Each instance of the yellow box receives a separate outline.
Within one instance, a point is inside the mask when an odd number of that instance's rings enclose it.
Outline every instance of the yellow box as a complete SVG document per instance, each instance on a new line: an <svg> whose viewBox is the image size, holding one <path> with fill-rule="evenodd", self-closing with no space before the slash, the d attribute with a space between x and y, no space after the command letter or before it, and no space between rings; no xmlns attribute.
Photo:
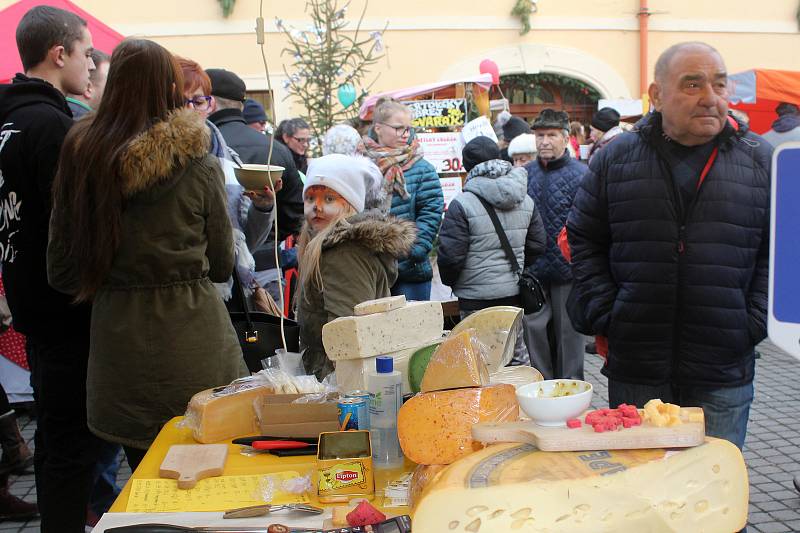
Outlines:
<svg viewBox="0 0 800 533"><path fill-rule="evenodd" d="M317 462L318 477L317 482L319 501L323 503L343 503L355 498L373 499L375 490L371 446L369 431L354 431L324 432L319 435Z"/></svg>

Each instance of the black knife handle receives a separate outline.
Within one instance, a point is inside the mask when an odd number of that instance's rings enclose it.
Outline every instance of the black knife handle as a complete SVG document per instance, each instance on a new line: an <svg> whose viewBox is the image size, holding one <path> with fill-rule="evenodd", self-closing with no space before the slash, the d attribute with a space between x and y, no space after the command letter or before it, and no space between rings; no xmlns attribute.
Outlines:
<svg viewBox="0 0 800 533"><path fill-rule="evenodd" d="M318 438L310 437L285 437L263 436L256 436L254 437L245 437L232 440L233 445L234 444L251 446L253 442L258 441L276 440L281 441L289 440L307 443L310 444L318 444Z"/></svg>
<svg viewBox="0 0 800 533"><path fill-rule="evenodd" d="M133 525L123 526L106 529L106 533L178 533L197 532L195 528L190 527L166 524L137 524Z"/></svg>

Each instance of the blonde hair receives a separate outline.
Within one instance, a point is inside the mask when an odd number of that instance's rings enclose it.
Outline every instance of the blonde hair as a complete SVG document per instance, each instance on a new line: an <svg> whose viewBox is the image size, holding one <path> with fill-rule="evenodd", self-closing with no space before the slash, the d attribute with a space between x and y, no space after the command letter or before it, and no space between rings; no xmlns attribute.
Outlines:
<svg viewBox="0 0 800 533"><path fill-rule="evenodd" d="M348 203L342 213L325 228L315 234L306 220L303 225L298 240L298 256L300 287L305 290L308 284L312 283L321 290L324 288L320 268L320 262L322 251L322 246L328 236L337 225L348 227L350 223L346 219L358 213L356 209Z"/></svg>
<svg viewBox="0 0 800 533"><path fill-rule="evenodd" d="M377 102L373 114L373 122L385 122L393 115L398 112L403 112L410 115L411 113L410 109L397 100L391 97L380 97Z"/></svg>

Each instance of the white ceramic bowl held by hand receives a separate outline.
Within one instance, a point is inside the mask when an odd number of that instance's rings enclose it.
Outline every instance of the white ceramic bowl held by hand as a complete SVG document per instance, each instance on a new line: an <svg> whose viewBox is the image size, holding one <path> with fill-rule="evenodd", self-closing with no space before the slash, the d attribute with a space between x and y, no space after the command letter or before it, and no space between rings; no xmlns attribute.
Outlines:
<svg viewBox="0 0 800 533"><path fill-rule="evenodd" d="M250 191L262 191L266 185L274 191L274 184L281 179L285 167L274 165L246 164L241 167L234 166L235 177L245 190Z"/></svg>
<svg viewBox="0 0 800 533"><path fill-rule="evenodd" d="M517 389L516 395L521 408L537 425L548 426L563 426L568 419L577 417L587 410L591 403L593 388L591 384L585 381L569 379L556 379L530 383Z"/></svg>

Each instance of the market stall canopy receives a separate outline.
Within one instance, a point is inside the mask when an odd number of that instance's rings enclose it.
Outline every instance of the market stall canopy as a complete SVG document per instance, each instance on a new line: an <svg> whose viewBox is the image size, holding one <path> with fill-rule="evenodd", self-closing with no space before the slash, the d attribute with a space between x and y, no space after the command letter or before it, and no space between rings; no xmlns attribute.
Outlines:
<svg viewBox="0 0 800 533"><path fill-rule="evenodd" d="M370 118L374 107L378 100L383 97L391 97L400 100L412 99L419 96L435 94L436 98L454 98L456 85L470 83L480 86L483 90L488 90L492 84L492 75L488 73L455 80L438 82L401 89L382 93L370 96L366 99L360 108L359 115L361 119L366 120Z"/></svg>
<svg viewBox="0 0 800 533"><path fill-rule="evenodd" d="M750 128L757 133L763 133L770 129L773 121L777 118L775 109L780 102L792 103L800 106L800 72L794 71L759 69L753 69L728 76L731 83L731 94L729 98L732 108L740 110L748 114L750 121Z"/></svg>
<svg viewBox="0 0 800 533"><path fill-rule="evenodd" d="M0 11L0 49L5 51L0 60L0 81L7 81L13 78L17 72L22 72L22 66L16 46L16 29L20 21L26 12L37 5L48 5L72 12L86 20L92 36L94 47L106 53L111 54L116 45L123 40L124 36L120 34L68 0L22 0Z"/></svg>

